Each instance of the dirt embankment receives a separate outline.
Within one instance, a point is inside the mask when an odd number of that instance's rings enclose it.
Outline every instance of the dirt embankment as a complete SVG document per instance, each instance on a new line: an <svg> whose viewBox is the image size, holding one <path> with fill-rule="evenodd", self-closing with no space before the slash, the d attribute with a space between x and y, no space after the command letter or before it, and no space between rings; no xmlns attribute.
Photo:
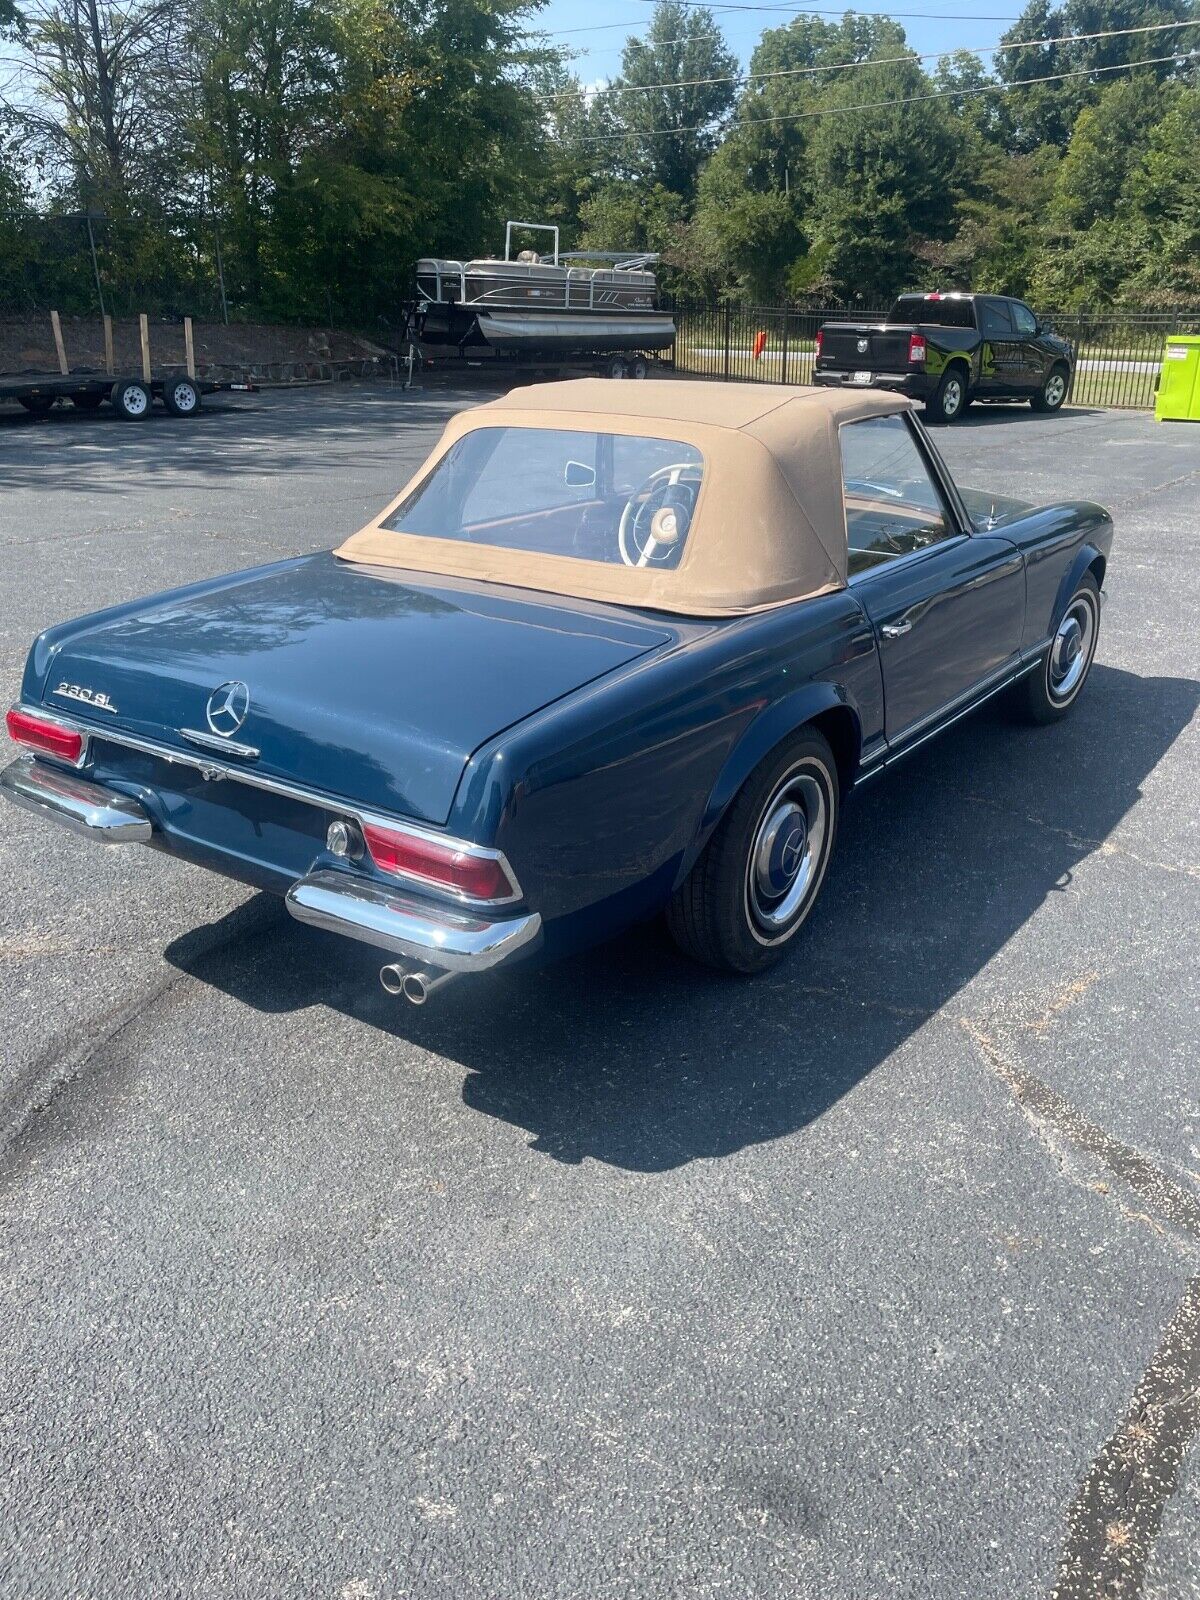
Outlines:
<svg viewBox="0 0 1200 1600"><path fill-rule="evenodd" d="M393 353L361 336L336 329L291 327L266 324L193 323L193 342L198 375L220 379L254 378L263 381L283 381L358 375L367 376L386 369ZM38 317L0 318L0 374L56 373L60 370L49 314ZM104 329L99 318L63 317L61 324L66 357L71 370L105 370ZM151 320L148 328L153 373L184 368L186 359L183 323ZM114 321L114 372L140 374L142 362L138 320Z"/></svg>

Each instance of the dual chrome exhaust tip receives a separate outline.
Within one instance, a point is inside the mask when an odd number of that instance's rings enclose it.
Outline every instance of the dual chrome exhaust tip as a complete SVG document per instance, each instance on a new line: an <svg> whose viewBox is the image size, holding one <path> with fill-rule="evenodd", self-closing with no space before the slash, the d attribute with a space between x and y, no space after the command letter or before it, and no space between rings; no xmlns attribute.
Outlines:
<svg viewBox="0 0 1200 1600"><path fill-rule="evenodd" d="M413 1005L419 1006L424 1005L433 993L448 984L462 974L446 970L429 970L407 967L399 963L390 963L380 969L380 981L385 991L394 996L403 998Z"/></svg>

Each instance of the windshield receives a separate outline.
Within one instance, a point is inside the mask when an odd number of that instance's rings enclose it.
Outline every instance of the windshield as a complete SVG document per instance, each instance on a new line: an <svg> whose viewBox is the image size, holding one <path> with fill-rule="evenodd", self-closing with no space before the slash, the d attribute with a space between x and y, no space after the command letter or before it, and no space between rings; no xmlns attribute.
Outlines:
<svg viewBox="0 0 1200 1600"><path fill-rule="evenodd" d="M960 296L939 296L935 298L922 295L901 296L893 306L885 320L889 323L909 324L913 323L971 329L975 326L973 300Z"/></svg>
<svg viewBox="0 0 1200 1600"><path fill-rule="evenodd" d="M381 525L389 531L630 566L677 567L692 523L704 462L695 446L666 439L599 432L516 427L474 429L455 442L429 475Z"/></svg>

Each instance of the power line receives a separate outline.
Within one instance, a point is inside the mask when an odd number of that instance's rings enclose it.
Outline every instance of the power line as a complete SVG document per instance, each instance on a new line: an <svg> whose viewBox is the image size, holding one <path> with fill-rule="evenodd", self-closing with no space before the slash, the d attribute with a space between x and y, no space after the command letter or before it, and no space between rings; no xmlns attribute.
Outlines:
<svg viewBox="0 0 1200 1600"><path fill-rule="evenodd" d="M960 13L928 12L865 11L854 9L851 14L857 18L909 20L970 21L1017 23L1021 18L1011 15L982 15L963 18ZM771 10L787 9L795 19L807 16L817 17L830 16L841 18L847 15L847 7L794 9L767 6L752 8L737 6L714 5L706 8L714 14L731 10L740 11L748 9ZM544 37L556 37L601 31L629 30L640 25L636 19L624 22L587 25L557 30L535 29L530 31ZM662 44L684 42L695 37L721 37L718 30L708 35L690 35L652 42ZM645 43L643 39L636 39L636 43Z"/></svg>
<svg viewBox="0 0 1200 1600"><path fill-rule="evenodd" d="M646 85L628 85L590 89L583 87L532 97L538 103L581 97L594 99L602 95L618 95L729 83L738 84L849 70L862 67L944 59L967 47L957 46L921 55L911 52L887 58L865 58L844 62L763 72L670 81ZM977 48L966 53L978 55L992 55L1014 50L1094 41L1189 27L1200 27L1200 19L1019 41Z"/></svg>
<svg viewBox="0 0 1200 1600"><path fill-rule="evenodd" d="M1004 93L1015 88L1123 70L1132 70L1157 64L1180 63L1200 58L1200 49L1189 52L1102 67L1076 69L1066 72L960 89L935 91L925 94L843 106L832 106L806 112L734 120L724 125L724 131L739 127L790 122L850 112L889 108L946 98L956 98L992 92ZM709 131L711 124L705 123L683 128L659 128L642 131L632 130L593 136L578 142L588 144L635 138L642 139L666 135L682 135Z"/></svg>

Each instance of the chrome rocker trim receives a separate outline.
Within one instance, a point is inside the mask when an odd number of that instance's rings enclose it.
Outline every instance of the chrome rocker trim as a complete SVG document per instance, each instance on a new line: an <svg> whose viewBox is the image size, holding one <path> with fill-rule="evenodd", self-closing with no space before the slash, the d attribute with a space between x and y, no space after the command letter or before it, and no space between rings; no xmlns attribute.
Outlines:
<svg viewBox="0 0 1200 1600"><path fill-rule="evenodd" d="M288 911L300 922L387 950L425 966L456 973L482 971L500 965L539 936L542 918L537 911L493 919L448 905L440 905L405 891L339 872L319 870L295 882L285 896Z"/></svg>
<svg viewBox="0 0 1200 1600"><path fill-rule="evenodd" d="M31 755L23 755L0 771L0 793L22 808L60 823L75 832L106 844L145 843L151 839L152 825L146 812L136 801L113 790L76 776L72 772L47 765Z"/></svg>

